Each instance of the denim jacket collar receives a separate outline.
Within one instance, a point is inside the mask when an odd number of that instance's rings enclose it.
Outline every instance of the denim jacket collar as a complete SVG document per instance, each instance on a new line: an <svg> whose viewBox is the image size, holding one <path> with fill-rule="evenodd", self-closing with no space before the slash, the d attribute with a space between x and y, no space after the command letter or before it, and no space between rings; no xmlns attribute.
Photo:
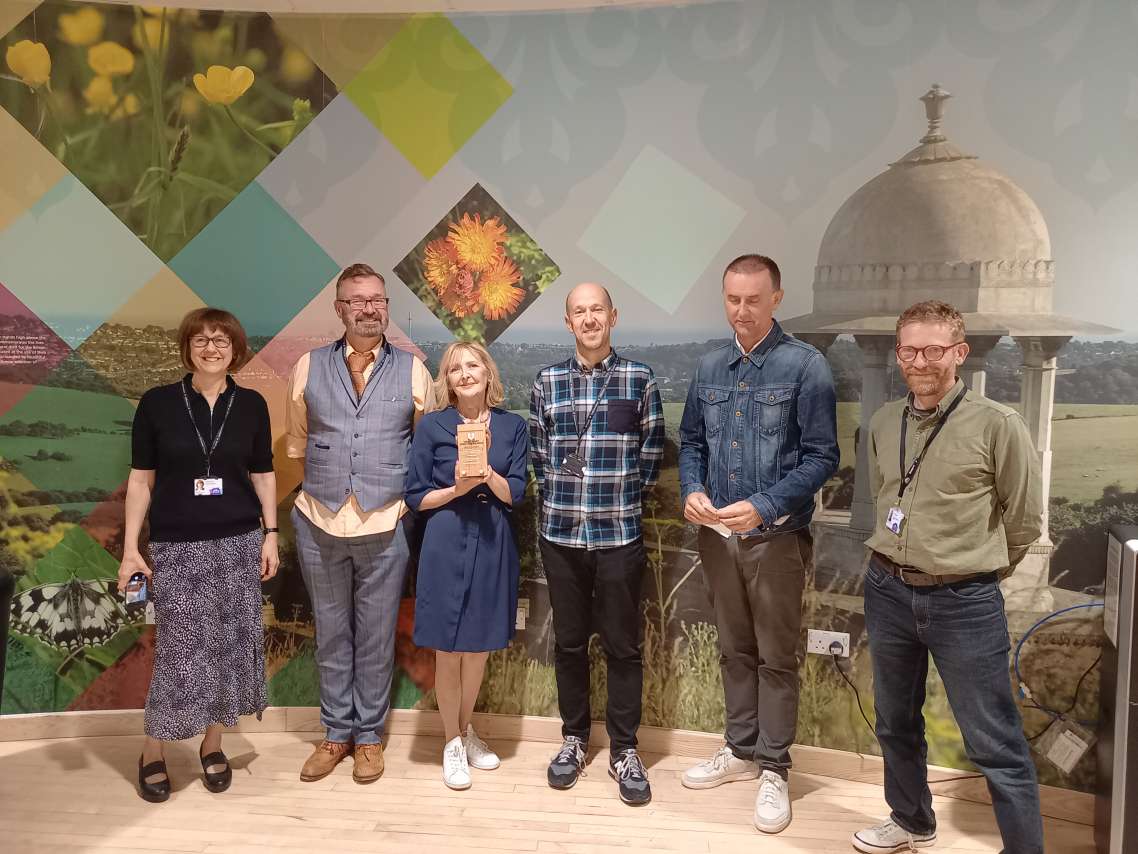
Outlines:
<svg viewBox="0 0 1138 854"><path fill-rule="evenodd" d="M737 342L736 335L732 347L733 352L727 364L731 369L735 368L739 361L745 357L749 359L756 367L760 367L765 359L766 355L781 341L785 334L777 321L772 319L772 327L762 341L748 354L744 354Z"/></svg>

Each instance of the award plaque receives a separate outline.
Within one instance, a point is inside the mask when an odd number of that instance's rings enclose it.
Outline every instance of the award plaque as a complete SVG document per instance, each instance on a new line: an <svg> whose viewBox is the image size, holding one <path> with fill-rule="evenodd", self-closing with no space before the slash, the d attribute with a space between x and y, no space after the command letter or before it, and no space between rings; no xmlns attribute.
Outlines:
<svg viewBox="0 0 1138 854"><path fill-rule="evenodd" d="M456 434L458 451L459 477L482 477L487 473L488 469L487 451L488 447L486 423L463 423L458 425Z"/></svg>

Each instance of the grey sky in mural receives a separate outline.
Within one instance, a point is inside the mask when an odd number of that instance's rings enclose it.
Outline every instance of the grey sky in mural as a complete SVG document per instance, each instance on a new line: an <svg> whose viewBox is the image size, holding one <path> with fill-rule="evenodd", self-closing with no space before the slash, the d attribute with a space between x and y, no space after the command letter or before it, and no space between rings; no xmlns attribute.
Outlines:
<svg viewBox="0 0 1138 854"><path fill-rule="evenodd" d="M626 339L689 340L723 331L722 309L706 296L725 262L739 252L759 249L781 260L787 291L783 317L809 312L818 245L830 219L847 197L913 146L926 128L919 97L935 80L954 93L944 125L951 140L1009 176L1036 201L1048 222L1056 265L1055 311L1136 331L1118 317L1117 306L1129 302L1129 276L1138 259L1131 236L1138 227L1138 161L1132 156L1138 137L1138 63L1129 47L1138 35L1138 19L1129 3L932 4L916 1L892 3L807 4L719 3L671 10L601 11L585 14L454 18L458 27L514 85L514 94L458 155L557 255L565 275L502 339L527 340L560 325L563 292L576 281L596 277L617 286ZM745 219L715 250L698 281L667 285L691 289L674 311L665 310L565 236L582 234L647 145L659 150L706 183L711 191L747 211ZM674 235L664 234L657 251L676 252ZM701 216L698 206L680 206L676 218Z"/></svg>

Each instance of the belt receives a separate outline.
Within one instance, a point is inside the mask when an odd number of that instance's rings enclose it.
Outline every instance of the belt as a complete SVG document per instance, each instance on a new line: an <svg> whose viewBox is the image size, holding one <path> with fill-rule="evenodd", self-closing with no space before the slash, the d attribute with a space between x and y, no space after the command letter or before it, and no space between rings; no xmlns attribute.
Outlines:
<svg viewBox="0 0 1138 854"><path fill-rule="evenodd" d="M870 557L871 562L879 569L889 575L896 577L907 585L915 587L929 587L952 586L956 584L987 581L998 582L998 576L996 572L964 574L936 574L928 573L912 567L898 564L880 553L873 551Z"/></svg>

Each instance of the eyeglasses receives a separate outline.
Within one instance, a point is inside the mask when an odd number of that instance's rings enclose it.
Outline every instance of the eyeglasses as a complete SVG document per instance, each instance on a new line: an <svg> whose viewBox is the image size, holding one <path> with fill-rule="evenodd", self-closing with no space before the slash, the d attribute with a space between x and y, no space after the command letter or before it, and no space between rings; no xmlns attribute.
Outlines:
<svg viewBox="0 0 1138 854"><path fill-rule="evenodd" d="M335 299L336 302L348 305L354 311L364 311L370 303L377 309L386 309L391 299L385 296L378 296L380 297L362 298L358 297L349 299Z"/></svg>
<svg viewBox="0 0 1138 854"><path fill-rule="evenodd" d="M226 350L230 348L232 344L231 340L228 336L220 335L216 335L211 337L203 335L197 335L190 338L190 344L195 349L204 349L208 344L212 343L217 350Z"/></svg>
<svg viewBox="0 0 1138 854"><path fill-rule="evenodd" d="M918 354L922 354L927 362L939 362L948 351L964 342L955 342L947 346L937 345L930 345L920 348L909 346L898 346L894 349L900 362L909 363L914 362Z"/></svg>

